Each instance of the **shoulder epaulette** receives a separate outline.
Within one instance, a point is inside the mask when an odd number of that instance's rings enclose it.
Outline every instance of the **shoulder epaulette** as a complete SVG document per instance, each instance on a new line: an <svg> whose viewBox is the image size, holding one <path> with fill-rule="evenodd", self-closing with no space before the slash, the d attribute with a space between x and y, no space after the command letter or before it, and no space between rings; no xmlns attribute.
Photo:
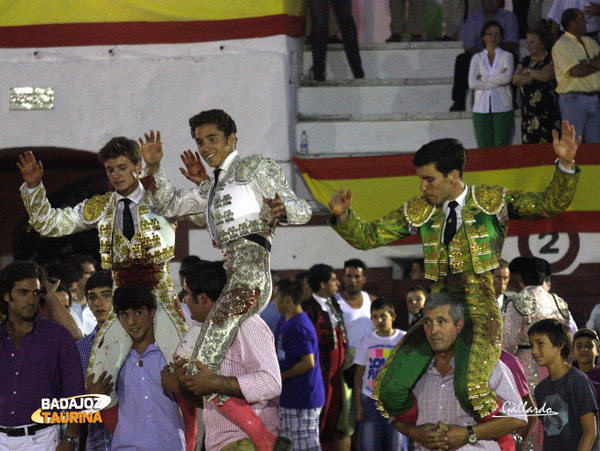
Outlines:
<svg viewBox="0 0 600 451"><path fill-rule="evenodd" d="M524 289L514 297L513 301L515 307L520 314L524 316L528 316L533 314L536 310L536 296L533 292L528 289Z"/></svg>
<svg viewBox="0 0 600 451"><path fill-rule="evenodd" d="M484 185L480 186L472 186L472 196L475 203L479 209L489 215L494 215L499 213L505 205L505 198L506 189L497 185L491 186Z"/></svg>
<svg viewBox="0 0 600 451"><path fill-rule="evenodd" d="M557 295L553 293L549 293L553 298L560 313L566 320L569 320L570 318L569 310L568 305L562 298Z"/></svg>
<svg viewBox="0 0 600 451"><path fill-rule="evenodd" d="M269 159L263 156L259 155L252 155L252 156L241 158L237 164L234 171L235 175L235 180L239 183L247 183L253 176L258 169L262 162Z"/></svg>
<svg viewBox="0 0 600 451"><path fill-rule="evenodd" d="M424 223L428 221L434 211L435 207L427 202L423 197L416 197L404 203L404 209L405 215L408 221L412 226L417 227L421 227Z"/></svg>
<svg viewBox="0 0 600 451"><path fill-rule="evenodd" d="M99 220L106 210L109 204L109 202L114 193L109 192L102 195L97 195L85 201L83 209L83 221L87 224L95 224Z"/></svg>

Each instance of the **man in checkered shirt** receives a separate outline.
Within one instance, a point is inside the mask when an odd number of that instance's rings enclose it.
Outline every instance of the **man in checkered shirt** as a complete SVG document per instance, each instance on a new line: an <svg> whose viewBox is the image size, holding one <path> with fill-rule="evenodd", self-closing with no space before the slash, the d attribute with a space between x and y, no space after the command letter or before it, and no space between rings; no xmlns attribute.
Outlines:
<svg viewBox="0 0 600 451"><path fill-rule="evenodd" d="M526 422L521 399L515 387L514 380L507 366L499 361L493 369L489 380L490 388L496 392L501 403L501 414L484 423L478 423L460 404L454 390L454 342L465 325L463 306L461 302L444 293L433 293L427 297L424 308L424 327L427 339L435 355L434 360L414 387L413 392L418 404L418 418L415 426L395 420L393 424L402 433L417 442L417 450L445 448L455 449L500 450L500 446L495 439L512 440L504 437Z"/></svg>

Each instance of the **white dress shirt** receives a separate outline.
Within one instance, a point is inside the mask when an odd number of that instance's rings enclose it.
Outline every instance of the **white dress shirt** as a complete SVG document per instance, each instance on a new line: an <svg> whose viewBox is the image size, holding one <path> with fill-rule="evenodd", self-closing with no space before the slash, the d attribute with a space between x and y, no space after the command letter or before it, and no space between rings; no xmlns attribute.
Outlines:
<svg viewBox="0 0 600 451"><path fill-rule="evenodd" d="M134 225L134 230L136 233L139 229L137 210L138 206L142 200L144 195L145 191L141 183L139 183L136 189L126 197L131 200L132 201L129 206L129 208L132 214ZM116 218L118 227L121 232L123 232L123 220L124 202L119 201L125 198L125 197L116 192L115 194L115 198Z"/></svg>
<svg viewBox="0 0 600 451"><path fill-rule="evenodd" d="M452 199L459 204L453 209L456 213L456 230L458 230L462 223L462 208L465 206L467 193L468 193L468 186L465 184L463 192L455 199ZM445 217L444 224L441 237L442 236L443 238L445 230L448 216L450 213L449 203L453 200L449 200L442 203L442 208L444 212Z"/></svg>

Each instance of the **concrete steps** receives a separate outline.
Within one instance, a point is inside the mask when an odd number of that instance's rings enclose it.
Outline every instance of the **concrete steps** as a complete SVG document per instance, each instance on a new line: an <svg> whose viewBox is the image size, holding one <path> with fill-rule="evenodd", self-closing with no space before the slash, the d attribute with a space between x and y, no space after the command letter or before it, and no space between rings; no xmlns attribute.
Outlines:
<svg viewBox="0 0 600 451"><path fill-rule="evenodd" d="M412 79L370 79L346 81L330 81L323 83L308 81L302 82L299 94L299 110L302 115L348 115L360 117L366 115L388 115L406 113L433 113L447 111L451 105L451 100L448 94L452 87L452 77L444 78Z"/></svg>
<svg viewBox="0 0 600 451"><path fill-rule="evenodd" d="M434 113L379 115L354 117L350 115L324 116L299 116L296 131L298 144L302 131L307 132L309 155L348 155L416 152L423 144L435 139L451 137L459 139L468 148L476 148L477 144L472 121L472 114L467 112L457 113L444 112L446 113ZM516 114L514 143L520 142L520 114Z"/></svg>
<svg viewBox="0 0 600 451"><path fill-rule="evenodd" d="M462 42L408 42L402 43L373 44L361 46L360 50L364 70L368 79L393 79L410 78L415 79L449 77L453 75L455 57L463 52ZM339 80L352 79L352 75L347 63L342 44L329 44L327 52L327 63L326 76L328 80ZM302 74L307 75L312 65L312 55L308 47L304 53Z"/></svg>
<svg viewBox="0 0 600 451"><path fill-rule="evenodd" d="M455 57L463 51L461 42L405 42L390 44L373 44L360 47L366 78L361 80L353 80L341 44L328 45L326 82L321 83L308 80L312 57L308 48L303 52L303 74L298 94L298 117L296 129L297 149L300 143L300 136L303 131L307 133L309 154L322 155L348 155L413 152L431 140L448 137L458 138L468 149L477 147L470 111L450 114L452 83ZM511 142L517 144L521 142L520 129L520 112L516 111L515 131Z"/></svg>

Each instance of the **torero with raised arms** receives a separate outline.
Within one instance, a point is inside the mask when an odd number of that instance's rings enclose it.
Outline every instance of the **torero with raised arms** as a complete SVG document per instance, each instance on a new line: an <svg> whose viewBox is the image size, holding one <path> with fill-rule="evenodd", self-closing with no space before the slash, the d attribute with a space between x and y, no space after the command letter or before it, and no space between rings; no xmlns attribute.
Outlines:
<svg viewBox="0 0 600 451"><path fill-rule="evenodd" d="M152 200L160 213L169 217L198 214L204 219L214 245L223 251L227 280L225 287L207 318L191 354L188 372L206 374L197 381L210 381L211 374L219 374L219 368L242 322L263 310L268 304L272 288L270 269L271 240L274 234L276 225L305 224L311 217L311 208L305 200L297 198L289 186L280 167L272 160L259 155L243 157L236 150L236 124L224 110L206 110L192 117L189 121L191 134L197 145L198 153L186 152L182 157L187 169L181 172L200 186L189 190L174 190L160 165L163 156L160 135L148 134L142 150L148 171L152 176L147 186ZM208 385L195 393L208 396L223 407L222 411L243 427L259 449L273 449L275 439L253 413L251 408L225 396L215 398ZM207 178L200 157L214 171L212 177Z"/></svg>
<svg viewBox="0 0 600 451"><path fill-rule="evenodd" d="M154 322L157 345L167 360L175 350L187 329L169 271L169 263L174 255L176 218L168 218L158 213L140 181L142 166L142 157L139 145L136 141L122 137L112 138L99 152L98 156L115 191L110 192L87 199L71 208L55 209L49 204L42 181L43 163L36 160L32 152L26 152L20 156L18 165L25 182L21 187L21 194L33 228L43 236L58 237L72 234L94 228L98 229L102 267L112 271L115 289L124 285L141 284L152 289L158 304ZM123 328L115 315L111 315L98 333L91 353L88 374L96 374L102 379L116 381L121 367L132 346L132 340ZM111 390L112 405L117 402L116 392Z"/></svg>
<svg viewBox="0 0 600 451"><path fill-rule="evenodd" d="M425 277L434 281L433 291L451 294L465 303L465 328L456 341L454 389L463 407L476 418L485 419L499 410L496 395L488 386L489 376L501 353L502 318L495 299L492 272L498 266L509 219L532 219L552 217L567 209L573 198L580 171L573 161L581 139L575 139L575 129L563 120L561 139L554 130L553 148L558 158L554 175L548 187L541 193L514 191L498 186L467 186L462 178L466 160L466 151L460 142L454 139L443 139L430 142L419 149L413 159L423 196L412 199L383 217L371 222L361 220L351 209L352 193L341 189L332 196L329 206L332 213L329 223L350 245L363 250L375 248L418 232L422 242L425 264ZM374 394L378 399L380 408L401 421L414 424L419 413L410 390L428 367L434 357L419 321L398 345L377 378Z"/></svg>

